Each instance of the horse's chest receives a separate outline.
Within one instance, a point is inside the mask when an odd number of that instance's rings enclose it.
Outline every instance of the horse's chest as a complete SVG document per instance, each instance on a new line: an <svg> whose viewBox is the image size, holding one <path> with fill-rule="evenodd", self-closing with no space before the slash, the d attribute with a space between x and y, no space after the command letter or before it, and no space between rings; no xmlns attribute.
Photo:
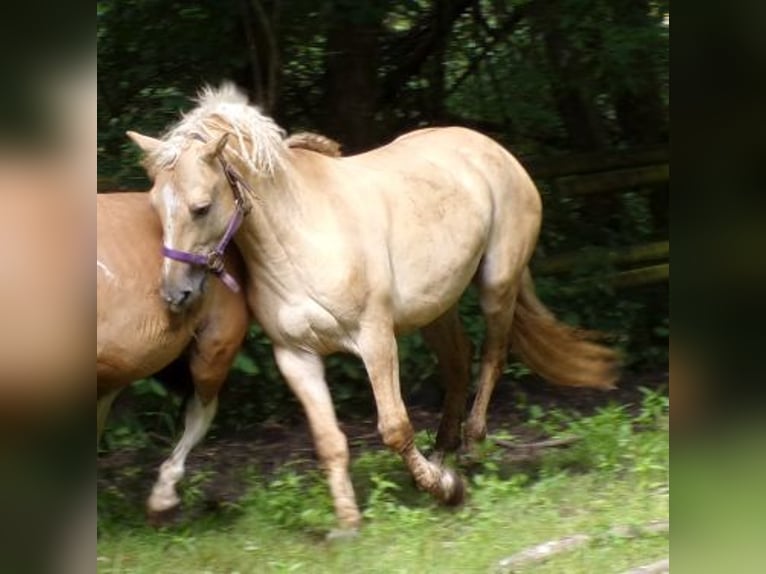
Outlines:
<svg viewBox="0 0 766 574"><path fill-rule="evenodd" d="M346 331L332 313L311 299L306 299L279 306L275 315L276 327L282 339L295 346L326 352L336 351L346 348L348 344Z"/></svg>

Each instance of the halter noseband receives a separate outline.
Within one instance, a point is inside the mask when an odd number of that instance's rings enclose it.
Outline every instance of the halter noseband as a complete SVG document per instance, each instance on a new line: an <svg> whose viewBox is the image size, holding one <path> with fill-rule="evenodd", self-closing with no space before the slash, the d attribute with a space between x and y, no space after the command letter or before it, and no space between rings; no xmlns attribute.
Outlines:
<svg viewBox="0 0 766 574"><path fill-rule="evenodd" d="M218 160L234 195L235 205L235 210L227 226L225 233L214 249L205 254L176 250L163 245L162 252L164 256L174 260L204 267L207 271L215 275L228 287L235 292L239 292L240 288L234 277L224 269L224 254L225 250L239 228L245 216L250 212L251 206L249 202L242 192L242 188L252 192L251 188L235 169L219 155ZM194 138L203 142L207 142L200 134L192 134Z"/></svg>

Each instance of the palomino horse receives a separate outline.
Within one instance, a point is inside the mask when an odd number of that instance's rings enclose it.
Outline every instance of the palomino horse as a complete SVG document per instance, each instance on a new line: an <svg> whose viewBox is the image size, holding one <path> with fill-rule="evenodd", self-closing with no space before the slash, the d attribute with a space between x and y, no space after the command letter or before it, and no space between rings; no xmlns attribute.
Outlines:
<svg viewBox="0 0 766 574"><path fill-rule="evenodd" d="M98 234L97 263L97 379L97 439L101 436L110 407L119 392L133 381L160 372L179 361L186 361L195 392L187 407L184 433L169 459L165 461L147 504L150 515L158 515L176 506L179 500L174 487L183 477L186 458L192 449L205 435L216 412L218 394L246 333L250 318L243 294L213 279L203 298L182 315L169 315L159 296L162 264L160 223L145 193L107 193L97 195ZM301 133L289 137L286 145L338 155L338 144L317 134ZM242 262L237 249L230 249L226 257L226 268L234 281L242 281Z"/></svg>
<svg viewBox="0 0 766 574"><path fill-rule="evenodd" d="M204 89L196 107L161 139L128 133L147 155L145 164L153 181L152 200L162 220L167 261L163 269L163 285L172 310L182 312L199 297L204 270L184 263L192 256L203 259L233 237L246 262L248 277L247 297L257 319L272 340L277 365L306 410L321 461L326 468L340 527L354 529L361 520L348 472L349 455L346 438L339 429L324 375L322 357L333 352L352 352L360 357L370 378L383 442L402 457L418 485L444 503L458 503L463 493L463 482L454 472L426 459L415 445L413 431L400 391L396 335L424 327L447 371L451 371L437 444L444 448L457 447L469 380L468 344L456 311L459 299L473 279L477 284L487 329L475 402L464 428L466 442L482 439L486 432L486 410L510 344L528 365L556 384L611 388L616 380L616 354L560 322L537 300L528 267L541 224L541 201L532 180L512 155L491 139L470 130L454 127L417 130L381 148L355 156L335 158L285 146L281 129L231 84L217 89Z"/></svg>
<svg viewBox="0 0 766 574"><path fill-rule="evenodd" d="M175 486L183 476L186 457L208 430L217 409L217 396L247 331L250 319L244 295L231 290L216 279L210 279L204 296L182 314L169 314L159 295L163 261L160 224L145 193L110 193L97 195L98 232L97 238L97 437L101 435L112 402L120 391L135 380L154 374L169 365L185 352L195 392L186 408L184 433L170 457L163 464L147 504L150 515L157 515L176 506L179 501ZM237 252L233 251L227 255L227 270L242 282L242 263Z"/></svg>

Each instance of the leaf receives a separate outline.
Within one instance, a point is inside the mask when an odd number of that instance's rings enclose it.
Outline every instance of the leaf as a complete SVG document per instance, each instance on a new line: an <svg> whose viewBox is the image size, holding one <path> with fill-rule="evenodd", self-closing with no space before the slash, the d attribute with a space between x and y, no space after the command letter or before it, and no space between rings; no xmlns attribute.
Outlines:
<svg viewBox="0 0 766 574"><path fill-rule="evenodd" d="M248 375L257 375L260 373L260 369L253 359L247 355L243 353L239 353L235 359L233 366L233 368L239 371Z"/></svg>

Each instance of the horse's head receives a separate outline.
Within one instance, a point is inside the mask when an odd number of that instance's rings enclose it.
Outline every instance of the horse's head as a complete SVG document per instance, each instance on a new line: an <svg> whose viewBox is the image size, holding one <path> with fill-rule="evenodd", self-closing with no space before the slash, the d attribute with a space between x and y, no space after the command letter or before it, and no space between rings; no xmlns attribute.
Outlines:
<svg viewBox="0 0 766 574"><path fill-rule="evenodd" d="M221 158L227 139L226 134L207 141L192 138L184 142L164 141L129 131L128 136L147 154L149 172L154 181L150 193L151 201L162 223L165 261L163 267L161 294L172 312L182 312L194 303L202 294L208 272L222 273L223 250L227 246L221 244L238 210L230 181L224 170L226 165ZM229 242L234 229L225 243Z"/></svg>
<svg viewBox="0 0 766 574"><path fill-rule="evenodd" d="M162 221L165 262L163 269L162 294L172 311L179 312L189 307L201 294L208 271L217 274L232 290L238 288L234 280L223 271L222 254L247 212L250 198L244 195L255 195L238 171L251 178L272 179L281 167L285 146L282 129L248 102L247 96L232 84L224 83L218 88L204 87L197 100L199 105L188 113L161 140L131 132L127 133L146 154L145 165L154 182L151 192L152 202Z"/></svg>

